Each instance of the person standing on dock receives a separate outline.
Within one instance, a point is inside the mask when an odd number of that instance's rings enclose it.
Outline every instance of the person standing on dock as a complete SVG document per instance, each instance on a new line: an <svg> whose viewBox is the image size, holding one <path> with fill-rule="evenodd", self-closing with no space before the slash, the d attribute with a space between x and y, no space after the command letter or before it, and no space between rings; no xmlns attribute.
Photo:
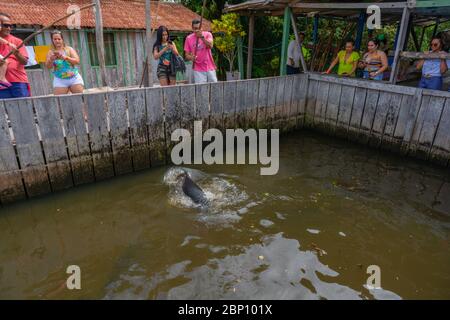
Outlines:
<svg viewBox="0 0 450 320"><path fill-rule="evenodd" d="M329 67L325 73L330 74L335 65L339 63L337 75L344 76L355 77L355 72L359 62L360 56L358 52L354 51L354 41L350 40L346 42L345 49L338 52L338 54Z"/></svg>
<svg viewBox="0 0 450 320"><path fill-rule="evenodd" d="M28 61L28 54L24 45L20 49L16 49L22 44L22 40L10 34L13 26L10 16L0 12L0 55L5 57L11 50L13 54L9 56L6 60L0 58L0 67L7 64L5 78L8 87L0 90L0 99L18 98L30 96L30 88L28 78L25 70L25 66Z"/></svg>
<svg viewBox="0 0 450 320"><path fill-rule="evenodd" d="M377 41L372 39L368 41L368 51L363 57L363 59L360 64L360 67L364 69L363 74L363 79L368 79L382 81L383 79L383 75L384 71L388 68L388 60L386 54L382 51L378 49L379 45L378 39Z"/></svg>
<svg viewBox="0 0 450 320"><path fill-rule="evenodd" d="M61 95L69 93L83 93L84 89L84 82L76 66L80 63L80 59L76 51L72 47L66 46L61 31L56 30L51 33L52 45L52 50L48 51L47 58L45 65L50 69L53 69L54 81L53 79L54 95Z"/></svg>
<svg viewBox="0 0 450 320"><path fill-rule="evenodd" d="M421 59L417 65L417 69L422 69L422 75L421 79L419 83L419 88L423 88L437 90L442 90L443 82L443 75L447 72L448 68L447 63L445 59L426 59L428 60ZM425 53L446 53L442 50L443 44L441 38L437 37L433 37L431 44L431 51Z"/></svg>
<svg viewBox="0 0 450 320"><path fill-rule="evenodd" d="M187 60L193 61L193 67L194 83L217 82L216 70L216 66L212 57L213 37L211 33L206 31L202 31L201 28L200 21L195 18L192 22L192 27L193 33L188 36L185 41L184 48Z"/></svg>
<svg viewBox="0 0 450 320"><path fill-rule="evenodd" d="M288 49L288 59L286 67L286 74L288 75L297 74L301 72L300 67L300 49L304 57L305 61L309 60L310 55L308 49L304 47L303 43L305 38L305 35L302 31L299 35L299 40L301 48L298 45L296 39L289 42Z"/></svg>
<svg viewBox="0 0 450 320"><path fill-rule="evenodd" d="M157 31L157 38L153 46L153 53L154 59L159 61L157 69L157 76L159 80L161 86L176 85L176 75L171 67L172 54L179 55L178 51L176 47L175 43L170 40L169 30L164 26L160 26Z"/></svg>

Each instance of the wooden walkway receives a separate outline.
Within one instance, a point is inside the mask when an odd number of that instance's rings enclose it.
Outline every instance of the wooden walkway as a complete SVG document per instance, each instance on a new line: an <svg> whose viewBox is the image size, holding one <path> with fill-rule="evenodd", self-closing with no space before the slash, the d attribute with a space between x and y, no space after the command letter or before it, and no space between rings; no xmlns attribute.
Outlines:
<svg viewBox="0 0 450 320"><path fill-rule="evenodd" d="M366 81L314 74L300 75L159 88L118 90L113 92L53 97L39 97L0 101L0 204L7 203L117 176L170 162L168 156L174 143L170 141L171 132L177 128L193 129L193 120L203 120L204 128L280 128L283 132L304 127L310 128L372 146L431 161L446 167L450 166L450 93L425 90Z"/></svg>

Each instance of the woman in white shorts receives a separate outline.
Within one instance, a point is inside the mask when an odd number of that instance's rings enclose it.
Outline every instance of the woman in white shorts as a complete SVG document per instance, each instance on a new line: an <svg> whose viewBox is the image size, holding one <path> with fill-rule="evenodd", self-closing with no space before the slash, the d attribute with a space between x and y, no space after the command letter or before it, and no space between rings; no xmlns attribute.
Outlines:
<svg viewBox="0 0 450 320"><path fill-rule="evenodd" d="M80 58L76 51L71 47L65 45L63 37L60 31L53 31L51 35L52 41L52 48L47 55L46 65L49 69L53 69L54 81L53 80L54 95L60 95L70 93L83 93L84 87L84 82L76 66L80 63Z"/></svg>

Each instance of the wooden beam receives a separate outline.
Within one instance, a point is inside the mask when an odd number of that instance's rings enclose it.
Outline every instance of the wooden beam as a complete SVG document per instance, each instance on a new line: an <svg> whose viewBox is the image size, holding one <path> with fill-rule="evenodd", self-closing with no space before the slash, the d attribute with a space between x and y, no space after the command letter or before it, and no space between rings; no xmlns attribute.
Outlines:
<svg viewBox="0 0 450 320"><path fill-rule="evenodd" d="M408 27L410 16L411 10L407 7L406 6L403 10L402 18L400 24L399 34L397 43L396 44L395 54L390 77L390 82L394 84L396 83L398 71L398 67L400 59L400 53L402 50L404 46L406 37L406 33L408 29Z"/></svg>
<svg viewBox="0 0 450 320"><path fill-rule="evenodd" d="M302 45L300 42L298 31L294 15L292 11L292 9L290 13L291 21L291 22L296 40L297 44L300 48L300 58L303 71L303 72L307 72L307 66L304 58L302 49Z"/></svg>
<svg viewBox="0 0 450 320"><path fill-rule="evenodd" d="M408 7L407 1L403 2L392 2L388 3L383 2L361 3L306 3L302 2L290 4L288 5L292 8L311 9L367 9L371 5L376 5L382 9L402 9Z"/></svg>
<svg viewBox="0 0 450 320"><path fill-rule="evenodd" d="M280 67L280 76L286 75L287 56L287 52L289 40L290 22L290 15L291 9L287 6L284 11L283 26L282 44L281 48Z"/></svg>
<svg viewBox="0 0 450 320"><path fill-rule="evenodd" d="M252 77L252 68L253 54L254 34L255 15L250 15L249 18L249 24L248 45L247 66L246 79L251 79Z"/></svg>
<svg viewBox="0 0 450 320"><path fill-rule="evenodd" d="M94 9L95 13L95 23L96 45L99 63L102 87L108 86L107 81L104 46L103 29L102 13L101 11L100 0L93 0L95 5Z"/></svg>
<svg viewBox="0 0 450 320"><path fill-rule="evenodd" d="M433 53L415 52L404 51L400 53L400 56L404 58L417 59L423 59L427 60L434 59L444 59L449 60L450 58L450 53Z"/></svg>
<svg viewBox="0 0 450 320"><path fill-rule="evenodd" d="M150 0L146 0L145 4L145 8L146 12L145 11L146 21L146 34L145 38L146 54L145 66L146 72L146 81L145 86L148 87L152 87L153 85L152 58L153 60L152 50L151 39L152 35L151 26L151 2Z"/></svg>

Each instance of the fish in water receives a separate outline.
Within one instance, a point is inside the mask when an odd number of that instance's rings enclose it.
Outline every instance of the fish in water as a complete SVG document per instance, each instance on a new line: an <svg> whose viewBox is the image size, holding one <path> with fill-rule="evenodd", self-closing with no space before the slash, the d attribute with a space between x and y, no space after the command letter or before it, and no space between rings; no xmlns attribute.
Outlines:
<svg viewBox="0 0 450 320"><path fill-rule="evenodd" d="M182 185L182 189L185 195L186 195L193 200L193 202L202 206L208 206L209 202L203 190L190 178L188 172L184 171L176 178L181 179Z"/></svg>

